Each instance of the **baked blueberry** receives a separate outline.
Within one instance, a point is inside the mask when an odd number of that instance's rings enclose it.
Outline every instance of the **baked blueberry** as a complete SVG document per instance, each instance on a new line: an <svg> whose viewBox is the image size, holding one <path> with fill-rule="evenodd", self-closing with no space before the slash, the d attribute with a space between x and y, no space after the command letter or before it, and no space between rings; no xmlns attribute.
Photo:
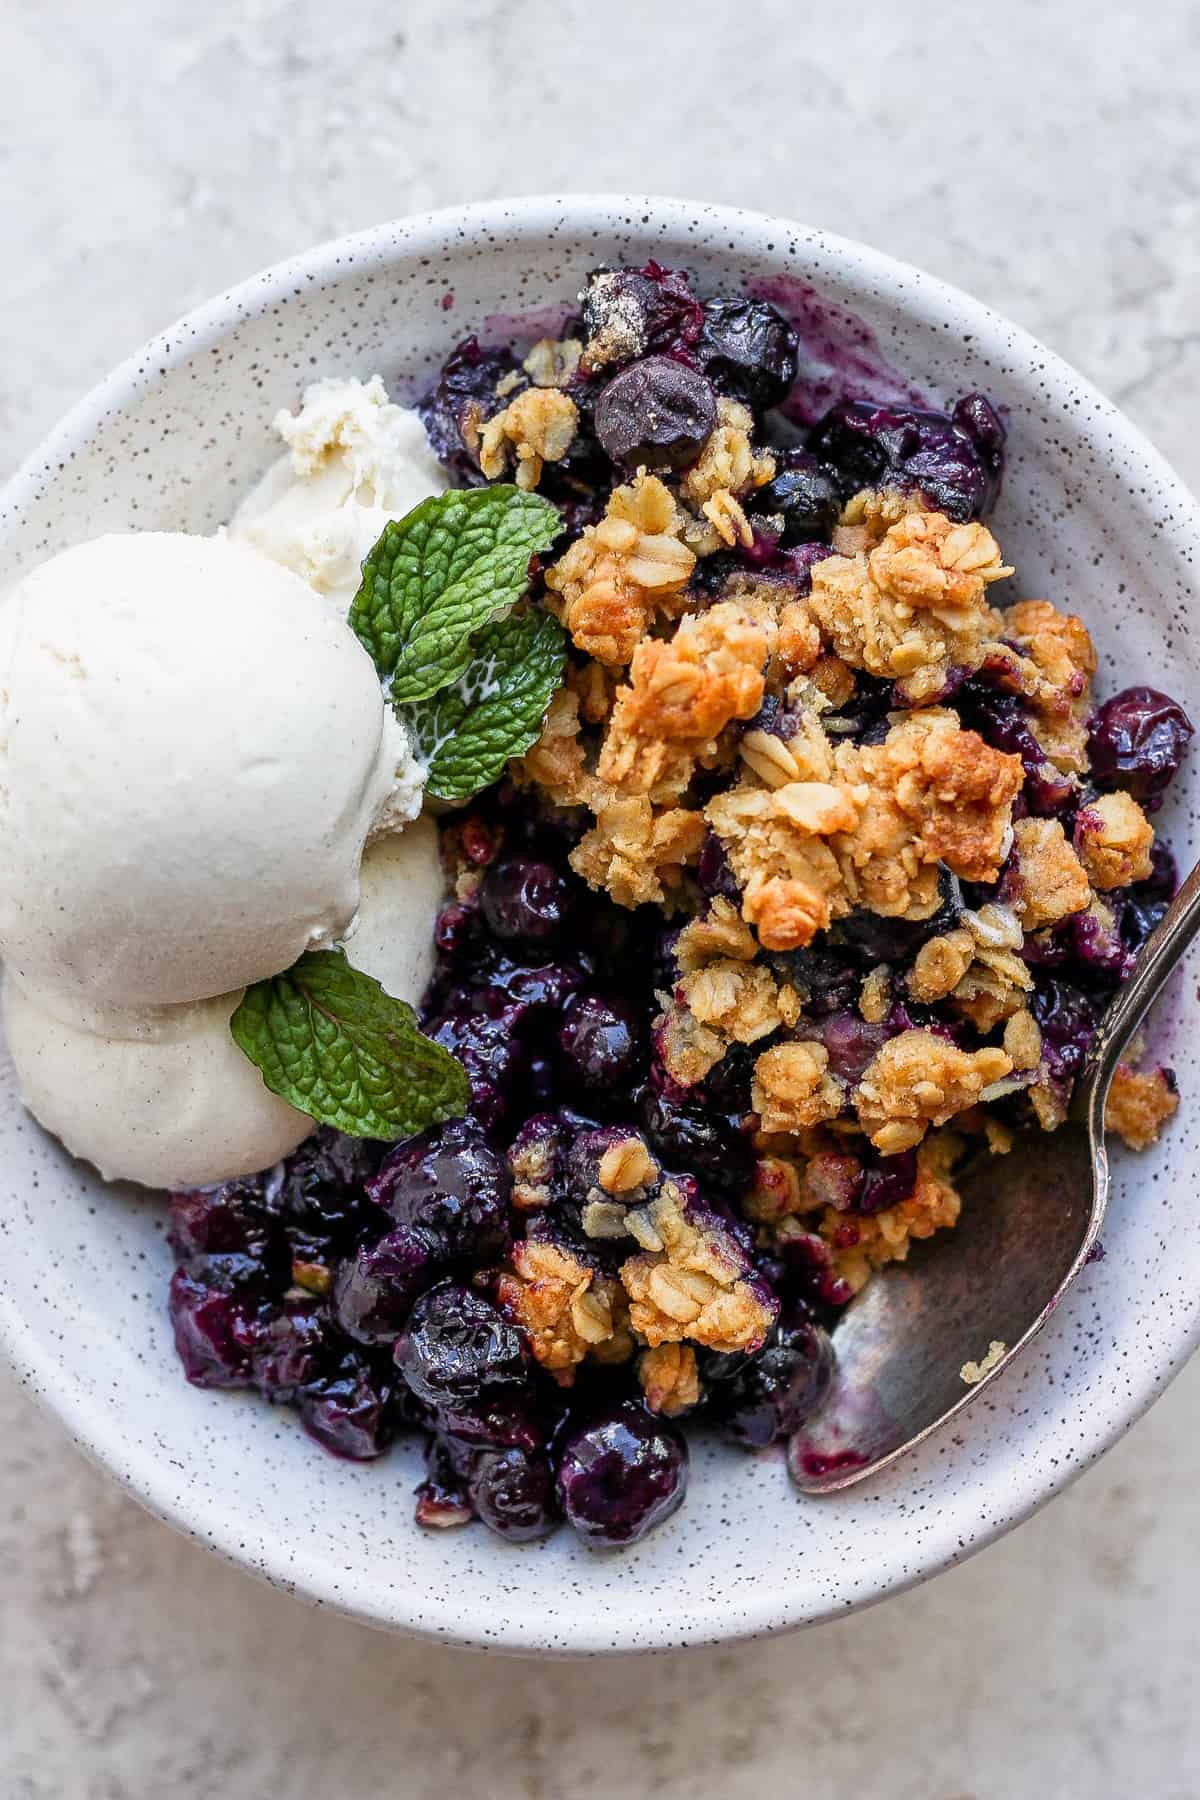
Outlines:
<svg viewBox="0 0 1200 1800"><path fill-rule="evenodd" d="M309 1384L299 1395L299 1411L304 1426L311 1436L336 1455L351 1460L372 1460L383 1452L392 1440L396 1425L394 1376L382 1374L358 1353L350 1349L334 1370Z"/></svg>
<svg viewBox="0 0 1200 1800"><path fill-rule="evenodd" d="M685 354L701 335L705 311L682 274L651 261L641 268L600 269L590 273L581 296L582 317L585 334L584 365L590 370L618 367L649 352L672 349Z"/></svg>
<svg viewBox="0 0 1200 1800"><path fill-rule="evenodd" d="M192 1278L183 1267L176 1270L170 1283L169 1310L176 1349L188 1381L195 1386L224 1388L250 1385L250 1357L256 1334L257 1309L253 1302L235 1293L212 1288Z"/></svg>
<svg viewBox="0 0 1200 1800"><path fill-rule="evenodd" d="M754 1156L748 1140L729 1120L708 1111L701 1106L679 1101L649 1086L644 1088L637 1113L651 1148L667 1166L696 1175L709 1198L736 1200L752 1179Z"/></svg>
<svg viewBox="0 0 1200 1800"><path fill-rule="evenodd" d="M395 1350L395 1361L409 1387L424 1403L436 1407L477 1403L497 1390L511 1388L525 1380L528 1358L522 1335L483 1294L447 1280L417 1299Z"/></svg>
<svg viewBox="0 0 1200 1800"><path fill-rule="evenodd" d="M417 1228L442 1245L444 1258L485 1264L500 1257L508 1244L511 1179L505 1159L491 1144L477 1120L464 1117L433 1126L391 1150L367 1188L370 1198L402 1227ZM393 1247L403 1263L411 1256L407 1244ZM419 1243L413 1246L414 1262L425 1263Z"/></svg>
<svg viewBox="0 0 1200 1800"><path fill-rule="evenodd" d="M683 1434L666 1420L652 1417L639 1402L631 1400L567 1434L560 1449L557 1484L559 1500L568 1522L592 1546L601 1548L632 1544L664 1521L681 1505L687 1485L688 1455Z"/></svg>
<svg viewBox="0 0 1200 1800"><path fill-rule="evenodd" d="M617 995L588 991L575 994L564 1006L558 1036L558 1045L570 1083L578 1093L611 1104L628 1106L645 1060L645 1035L631 1007Z"/></svg>
<svg viewBox="0 0 1200 1800"><path fill-rule="evenodd" d="M551 944L561 937L572 908L572 893L563 876L546 862L523 859L511 859L493 865L485 876L480 897L484 916L492 933L503 942L537 947Z"/></svg>
<svg viewBox="0 0 1200 1800"><path fill-rule="evenodd" d="M775 308L762 300L717 298L705 302L703 325L695 350L696 360L720 392L745 401L757 411L778 405L786 397L797 375L797 341L795 331Z"/></svg>
<svg viewBox="0 0 1200 1800"><path fill-rule="evenodd" d="M745 1359L730 1378L712 1383L708 1411L726 1435L747 1449L761 1449L790 1435L815 1413L829 1388L835 1362L829 1335L814 1321L800 1313L778 1323L758 1355Z"/></svg>
<svg viewBox="0 0 1200 1800"><path fill-rule="evenodd" d="M468 1498L478 1518L492 1531L514 1542L531 1542L553 1532L560 1519L553 1471L546 1452L516 1447L480 1450L472 1458L467 1483Z"/></svg>
<svg viewBox="0 0 1200 1800"><path fill-rule="evenodd" d="M1004 428L993 408L981 395L970 395L956 405L951 416L927 410L875 406L868 402L837 402L814 428L807 447L836 475L845 499L864 487L919 488L935 508L956 521L984 518L996 503L1003 471Z"/></svg>
<svg viewBox="0 0 1200 1800"><path fill-rule="evenodd" d="M595 431L603 449L613 462L631 468L671 469L694 462L716 425L716 398L712 385L702 374L669 356L652 356L630 365L607 383L595 404Z"/></svg>
<svg viewBox="0 0 1200 1800"><path fill-rule="evenodd" d="M1161 796L1177 772L1195 729L1179 703L1151 687L1137 686L1123 690L1098 708L1089 727L1089 758L1094 779L1103 787L1121 787L1143 801Z"/></svg>
<svg viewBox="0 0 1200 1800"><path fill-rule="evenodd" d="M417 1297L441 1276L447 1256L445 1242L437 1233L419 1224L403 1224L373 1244L363 1246L339 1265L333 1282L332 1307L338 1327L353 1339L366 1344L391 1343L397 1338Z"/></svg>

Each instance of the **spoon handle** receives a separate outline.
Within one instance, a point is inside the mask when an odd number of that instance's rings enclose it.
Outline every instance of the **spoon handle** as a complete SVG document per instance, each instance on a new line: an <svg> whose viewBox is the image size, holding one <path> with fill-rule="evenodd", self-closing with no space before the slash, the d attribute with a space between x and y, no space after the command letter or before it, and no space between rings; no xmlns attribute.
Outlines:
<svg viewBox="0 0 1200 1800"><path fill-rule="evenodd" d="M1162 920L1149 937L1130 976L1111 1001L1093 1041L1079 1088L1080 1109L1090 1111L1104 1096L1113 1073L1128 1042L1200 929L1200 864L1196 865L1181 885Z"/></svg>

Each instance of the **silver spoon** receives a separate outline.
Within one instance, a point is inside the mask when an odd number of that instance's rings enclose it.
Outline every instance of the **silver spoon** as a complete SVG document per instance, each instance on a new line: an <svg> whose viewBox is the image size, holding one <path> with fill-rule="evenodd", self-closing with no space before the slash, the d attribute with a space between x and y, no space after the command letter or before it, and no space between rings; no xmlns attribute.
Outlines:
<svg viewBox="0 0 1200 1800"><path fill-rule="evenodd" d="M1110 1189L1103 1121L1110 1081L1126 1045L1200 928L1200 868L1199 864L1187 877L1104 1016L1077 1084L1069 1120L1056 1131L1019 1140L1008 1156L983 1156L958 1179L964 1207L957 1228L913 1249L908 1261L891 1265L875 1276L848 1308L836 1329L837 1374L826 1405L789 1445L789 1468L802 1492L819 1495L857 1483L895 1461L965 1409L1024 1349L1055 1308L1096 1246ZM967 1361L979 1362L994 1342L1006 1348L973 1387L960 1374Z"/></svg>

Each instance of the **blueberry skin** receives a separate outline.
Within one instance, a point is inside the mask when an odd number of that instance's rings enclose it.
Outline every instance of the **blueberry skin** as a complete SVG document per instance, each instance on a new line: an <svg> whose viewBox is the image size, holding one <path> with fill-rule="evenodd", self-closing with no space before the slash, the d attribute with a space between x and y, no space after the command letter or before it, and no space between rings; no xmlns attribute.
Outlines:
<svg viewBox="0 0 1200 1800"><path fill-rule="evenodd" d="M888 1155L881 1155L868 1146L859 1153L863 1162L863 1178L860 1190L849 1211L860 1214L871 1214L900 1203L913 1194L918 1176L918 1163L915 1148Z"/></svg>
<svg viewBox="0 0 1200 1800"><path fill-rule="evenodd" d="M290 1402L304 1385L316 1379L336 1358L333 1333L327 1308L323 1302L313 1299L289 1299L275 1312L260 1321L250 1360L252 1384L268 1399L276 1403Z"/></svg>
<svg viewBox="0 0 1200 1800"><path fill-rule="evenodd" d="M482 348L473 335L455 346L443 365L436 386L416 404L434 453L456 476L461 484L478 485L483 481L475 458L467 449L464 427L490 417L503 405L496 397L496 384L504 377L516 372L521 387L529 385L509 350Z"/></svg>
<svg viewBox="0 0 1200 1800"><path fill-rule="evenodd" d="M683 1435L667 1421L651 1417L639 1402L630 1400L566 1436L560 1450L557 1484L559 1501L569 1523L591 1547L606 1548L634 1544L681 1506L687 1487L688 1453Z"/></svg>
<svg viewBox="0 0 1200 1800"><path fill-rule="evenodd" d="M601 334L608 334L615 323L623 325L621 335L630 344L627 353L605 365L611 369L632 356L652 351L672 349L686 351L700 337L705 312L682 275L651 261L642 268L599 269L589 274L582 297L583 326L588 346Z"/></svg>
<svg viewBox="0 0 1200 1800"><path fill-rule="evenodd" d="M837 482L810 452L798 450L779 453L777 460L781 468L773 481L754 492L752 510L756 514L781 516L784 524L778 547L789 549L801 544L828 542L841 510L841 496Z"/></svg>
<svg viewBox="0 0 1200 1800"><path fill-rule="evenodd" d="M560 937L572 911L573 896L566 880L550 864L530 859L515 858L494 864L489 869L480 890L480 902L485 920L493 935L503 941L540 947L553 943Z"/></svg>
<svg viewBox="0 0 1200 1800"><path fill-rule="evenodd" d="M707 378L670 356L651 356L631 364L607 383L595 405L595 430L601 446L613 462L631 468L643 465L655 469L679 468L696 459L717 422L716 395Z"/></svg>
<svg viewBox="0 0 1200 1800"><path fill-rule="evenodd" d="M526 1379L528 1358L522 1334L481 1294L452 1282L444 1282L417 1299L404 1331L395 1346L395 1361L408 1386L422 1401L435 1408L477 1404L497 1391L518 1386Z"/></svg>
<svg viewBox="0 0 1200 1800"><path fill-rule="evenodd" d="M421 1224L399 1226L374 1245L365 1245L339 1265L333 1283L332 1308L338 1328L363 1345L394 1342L406 1322L415 1300L443 1274L447 1255L444 1240Z"/></svg>
<svg viewBox="0 0 1200 1800"><path fill-rule="evenodd" d="M762 1449L790 1435L814 1414L829 1389L835 1362L830 1338L821 1326L806 1318L797 1317L776 1326L762 1351L728 1378L713 1385L709 1410L725 1435L746 1449Z"/></svg>
<svg viewBox="0 0 1200 1800"><path fill-rule="evenodd" d="M236 1388L250 1385L250 1353L255 1337L256 1309L252 1301L240 1295L211 1288L193 1278L185 1268L177 1268L171 1279L168 1306L177 1352L189 1384L207 1388Z"/></svg>
<svg viewBox="0 0 1200 1800"><path fill-rule="evenodd" d="M695 351L696 359L719 391L744 400L756 411L778 405L786 397L797 375L797 336L787 321L772 305L760 300L715 298L705 303L703 327Z"/></svg>
<svg viewBox="0 0 1200 1800"><path fill-rule="evenodd" d="M1069 1083L1079 1071L1098 1025L1107 994L1094 998L1072 983L1056 977L1041 977L1030 1001L1030 1009L1040 1028L1043 1040L1043 1061L1050 1075L1061 1082Z"/></svg>
<svg viewBox="0 0 1200 1800"><path fill-rule="evenodd" d="M285 1162L282 1182L273 1202L285 1227L301 1231L309 1241L325 1243L332 1251L357 1240L364 1226L370 1224L371 1212L364 1185L377 1170L386 1146L375 1141L350 1138L324 1126L303 1143Z"/></svg>
<svg viewBox="0 0 1200 1800"><path fill-rule="evenodd" d="M171 1195L168 1241L194 1280L204 1286L226 1292L282 1294L290 1279L291 1260L284 1234L266 1209L262 1187L258 1182L227 1182L213 1192L187 1191Z"/></svg>
<svg viewBox="0 0 1200 1800"><path fill-rule="evenodd" d="M619 997L584 991L569 998L562 1012L557 1042L572 1083L580 1093L606 1099L615 1104L628 1103L645 1059L645 1036L631 1008Z"/></svg>
<svg viewBox="0 0 1200 1800"><path fill-rule="evenodd" d="M505 1388L484 1396L476 1402L460 1402L441 1406L438 1411L438 1427L458 1444L473 1448L537 1450L545 1445L549 1431L548 1416L529 1383L522 1387Z"/></svg>
<svg viewBox="0 0 1200 1800"><path fill-rule="evenodd" d="M754 1155L748 1140L729 1120L676 1100L648 1086L643 1090L638 1109L639 1121L652 1149L665 1165L695 1175L711 1198L735 1201L753 1179Z"/></svg>
<svg viewBox="0 0 1200 1800"><path fill-rule="evenodd" d="M471 1088L473 1113L487 1132L498 1132L504 1125L529 1066L530 1052L518 1031L528 1011L524 1005L506 1002L498 996L473 997L469 1003L451 1003L441 1014L425 1023L426 1034L460 1060L466 1070Z"/></svg>
<svg viewBox="0 0 1200 1800"><path fill-rule="evenodd" d="M348 1460L373 1460L389 1446L395 1431L394 1383L368 1366L359 1353L350 1350L334 1371L310 1384L299 1396L300 1418L309 1435L335 1455Z"/></svg>
<svg viewBox="0 0 1200 1800"><path fill-rule="evenodd" d="M546 1453L517 1447L478 1451L471 1459L467 1485L468 1498L479 1520L493 1532L513 1542L531 1542L548 1536L556 1527L560 1518L553 1471Z"/></svg>
<svg viewBox="0 0 1200 1800"><path fill-rule="evenodd" d="M1176 774L1195 729L1181 706L1167 695L1144 685L1126 689L1106 701L1093 716L1089 733L1089 755L1093 777L1103 787L1121 787L1140 800L1154 800L1160 797Z"/></svg>
<svg viewBox="0 0 1200 1800"><path fill-rule="evenodd" d="M511 1178L505 1159L492 1147L478 1121L466 1117L435 1125L394 1148L386 1157L377 1176L367 1186L369 1197L401 1226L418 1228L444 1243L446 1257L485 1263L501 1258L509 1245Z"/></svg>
<svg viewBox="0 0 1200 1800"><path fill-rule="evenodd" d="M807 448L838 477L845 499L863 487L897 486L907 490L919 486L936 508L958 522L985 517L995 504L1003 474L1004 427L988 401L977 393L960 401L949 416L934 411L873 406L870 402L840 401L814 426Z"/></svg>

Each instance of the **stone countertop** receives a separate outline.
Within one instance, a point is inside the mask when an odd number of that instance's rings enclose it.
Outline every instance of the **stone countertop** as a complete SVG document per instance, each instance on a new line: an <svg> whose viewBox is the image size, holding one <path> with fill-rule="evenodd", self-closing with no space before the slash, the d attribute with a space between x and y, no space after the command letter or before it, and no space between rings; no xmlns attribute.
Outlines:
<svg viewBox="0 0 1200 1800"><path fill-rule="evenodd" d="M1128 410L1195 486L1200 480L1195 420L1200 400L1200 9L1163 0L1150 27L1139 10L1024 0L996 9L906 9L866 0L852 14L773 0L582 4L577 0L361 0L328 9L311 0L111 0L8 0L0 14L6 121L0 139L6 255L0 359L0 476L113 361L198 300L307 243L409 210L506 193L593 188L672 192L790 214L878 244L970 289L1056 346ZM873 1800L1105 1800L1130 1793L1179 1800L1200 1794L1200 1735L1191 1694L1199 1651L1194 1497L1200 1477L1200 1366L1193 1366L1123 1443L1055 1505L968 1565L879 1608L796 1638L681 1657L571 1665L491 1660L378 1636L263 1589L172 1535L82 1462L61 1433L0 1374L0 1800L229 1800L465 1796L549 1800L604 1794L732 1800L765 1792Z"/></svg>

